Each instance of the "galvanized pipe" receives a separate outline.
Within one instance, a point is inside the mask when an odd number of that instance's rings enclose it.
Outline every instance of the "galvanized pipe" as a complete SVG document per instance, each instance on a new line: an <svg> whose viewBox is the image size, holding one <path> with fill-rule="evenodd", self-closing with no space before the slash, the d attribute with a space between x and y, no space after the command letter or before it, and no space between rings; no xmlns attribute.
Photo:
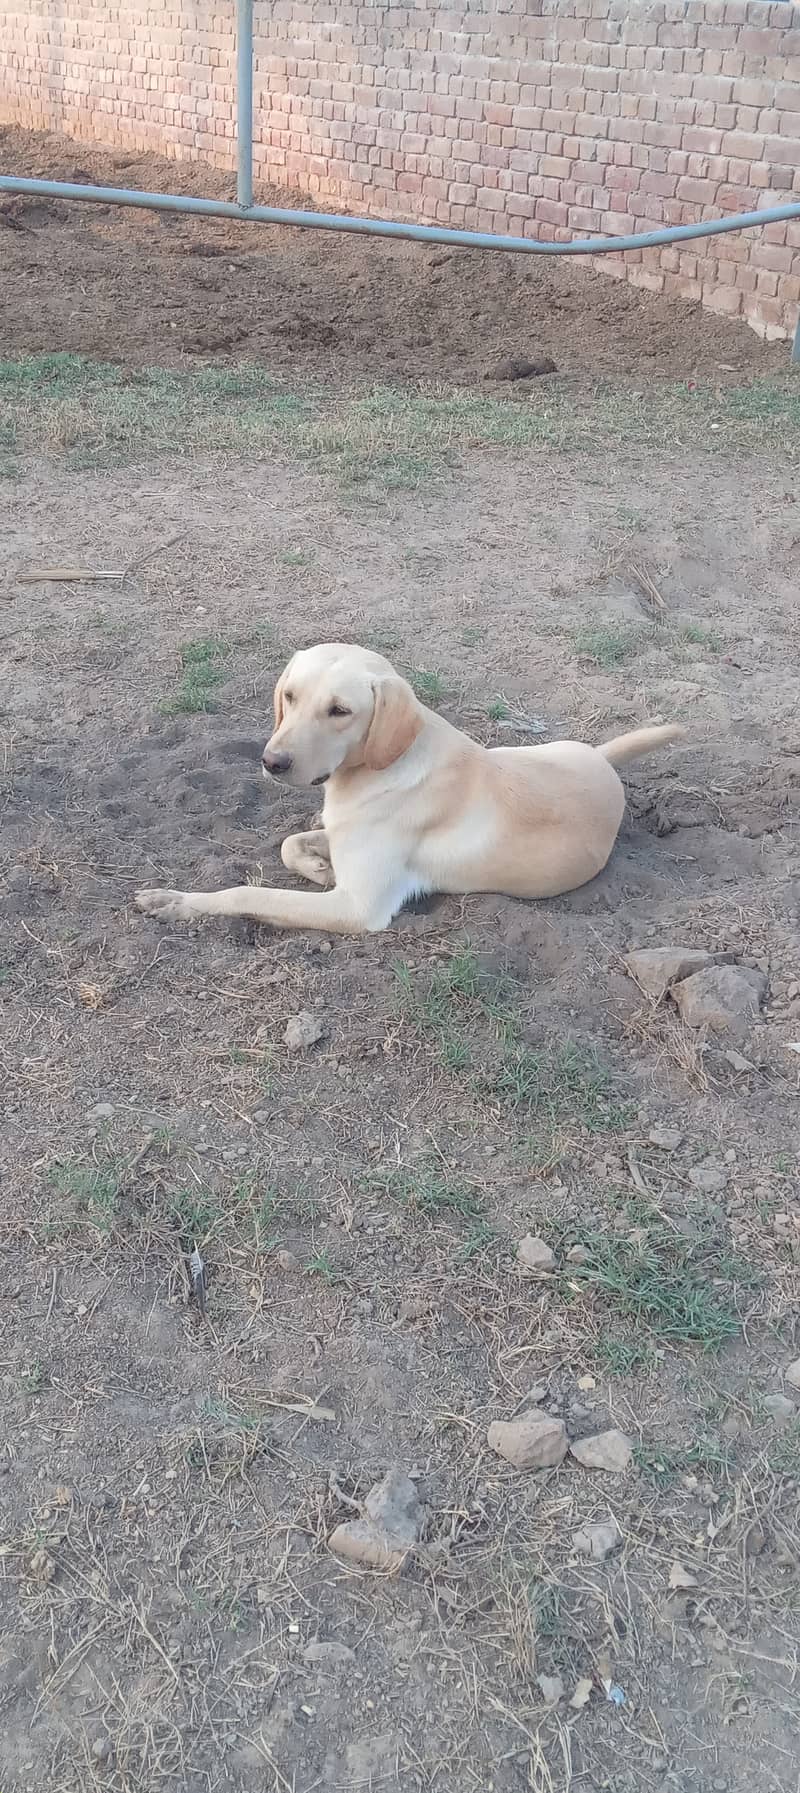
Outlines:
<svg viewBox="0 0 800 1793"><path fill-rule="evenodd" d="M243 206L235 202L0 175L0 191L199 215L395 239L405 239L433 245L531 254L572 255L619 253L669 245L800 218L800 203L791 203L723 218L616 237L591 237L558 244L527 238L392 221L257 205Z"/></svg>
<svg viewBox="0 0 800 1793"><path fill-rule="evenodd" d="M253 204L253 0L237 0L237 199L241 210L249 210Z"/></svg>

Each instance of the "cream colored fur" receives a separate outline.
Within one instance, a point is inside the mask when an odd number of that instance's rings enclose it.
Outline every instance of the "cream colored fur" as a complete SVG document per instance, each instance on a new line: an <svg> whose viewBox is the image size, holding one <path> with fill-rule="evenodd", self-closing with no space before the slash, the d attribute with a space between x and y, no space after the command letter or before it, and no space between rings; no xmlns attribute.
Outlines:
<svg viewBox="0 0 800 1793"><path fill-rule="evenodd" d="M275 729L264 754L292 756L284 781L304 785L326 782L322 826L284 841L281 858L287 868L322 888L313 893L245 886L212 893L142 890L135 897L140 910L166 921L218 914L249 917L277 926L351 933L384 929L408 898L431 892L498 892L529 899L557 896L591 880L604 868L613 847L625 808L624 790L614 766L681 737L681 729L671 726L642 728L596 748L567 740L536 746L485 749L420 703L411 688L382 656L353 645L326 644L295 654L275 688Z"/></svg>

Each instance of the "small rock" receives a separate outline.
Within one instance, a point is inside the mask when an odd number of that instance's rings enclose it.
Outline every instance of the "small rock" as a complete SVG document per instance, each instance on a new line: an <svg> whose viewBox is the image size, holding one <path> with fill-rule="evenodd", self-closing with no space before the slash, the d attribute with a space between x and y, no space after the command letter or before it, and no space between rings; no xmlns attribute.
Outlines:
<svg viewBox="0 0 800 1793"><path fill-rule="evenodd" d="M95 1761L100 1762L104 1762L108 1760L111 1754L111 1744L110 1739L106 1736L99 1736L95 1740L92 1746L92 1756Z"/></svg>
<svg viewBox="0 0 800 1793"><path fill-rule="evenodd" d="M764 1396L763 1404L766 1410L777 1424L782 1426L791 1422L798 1414L798 1408L794 1402L781 1393L775 1393Z"/></svg>
<svg viewBox="0 0 800 1793"><path fill-rule="evenodd" d="M689 1180L693 1187L703 1193L711 1194L721 1192L726 1188L728 1181L728 1172L723 1167L710 1162L703 1165L691 1168L688 1174Z"/></svg>
<svg viewBox="0 0 800 1793"><path fill-rule="evenodd" d="M537 1683L547 1703L554 1706L565 1696L565 1689L563 1681L560 1675L551 1676L541 1673L537 1678Z"/></svg>
<svg viewBox="0 0 800 1793"><path fill-rule="evenodd" d="M419 1537L422 1523L422 1511L416 1488L404 1470L395 1467L369 1491L364 1503L365 1518L343 1523L336 1527L329 1540L330 1549L337 1555L364 1567L387 1571L399 1571Z"/></svg>
<svg viewBox="0 0 800 1793"><path fill-rule="evenodd" d="M503 359L483 376L488 380L500 382L512 382L557 372L555 364L549 357L526 358L511 356Z"/></svg>
<svg viewBox="0 0 800 1793"><path fill-rule="evenodd" d="M309 1666L331 1667L355 1661L355 1653L351 1648L336 1640L312 1640L303 1651L303 1662Z"/></svg>
<svg viewBox="0 0 800 1793"><path fill-rule="evenodd" d="M591 1254L586 1246L580 1244L576 1244L570 1248L566 1255L566 1261L571 1264L580 1266L589 1262Z"/></svg>
<svg viewBox="0 0 800 1793"><path fill-rule="evenodd" d="M673 1591L687 1591L697 1586L697 1578L676 1559L671 1566L668 1579L669 1588Z"/></svg>
<svg viewBox="0 0 800 1793"><path fill-rule="evenodd" d="M532 1272L540 1272L552 1270L555 1264L555 1256L552 1250L542 1238L527 1234L518 1244L516 1256L521 1267Z"/></svg>
<svg viewBox="0 0 800 1793"><path fill-rule="evenodd" d="M573 1548L581 1554L602 1562L621 1543L621 1533L615 1520L586 1525L573 1535Z"/></svg>
<svg viewBox="0 0 800 1793"><path fill-rule="evenodd" d="M692 975L720 962L721 956L701 949L687 949L675 947L662 947L637 950L627 955L624 960L627 971L645 993L656 1001L661 1000L672 986Z"/></svg>
<svg viewBox="0 0 800 1793"><path fill-rule="evenodd" d="M285 1273L289 1274L297 1272L301 1269L301 1264L299 1258L290 1250L286 1248L281 1248L275 1254L275 1259L277 1264Z"/></svg>
<svg viewBox="0 0 800 1793"><path fill-rule="evenodd" d="M511 1421L495 1421L489 1426L487 1440L489 1447L519 1470L524 1471L554 1467L562 1462L568 1450L567 1432L563 1420L550 1415L537 1407Z"/></svg>
<svg viewBox="0 0 800 1793"><path fill-rule="evenodd" d="M743 1034L757 1017L767 989L767 980L762 972L746 967L739 967L728 964L710 967L682 981L672 994L684 1023L693 1028L707 1027L711 1032Z"/></svg>
<svg viewBox="0 0 800 1793"><path fill-rule="evenodd" d="M56 1571L56 1566L53 1559L45 1549L39 1549L30 1557L29 1572L32 1580L42 1587L48 1586L54 1579Z"/></svg>
<svg viewBox="0 0 800 1793"><path fill-rule="evenodd" d="M573 1442L569 1448L574 1458L585 1468L602 1469L621 1474L628 1469L632 1461L632 1446L630 1441L620 1429L612 1428L604 1432Z"/></svg>
<svg viewBox="0 0 800 1793"><path fill-rule="evenodd" d="M789 1365L785 1372L785 1380L794 1389L800 1390L800 1358Z"/></svg>
<svg viewBox="0 0 800 1793"><path fill-rule="evenodd" d="M88 1113L87 1118L92 1123L110 1120L113 1118L115 1111L114 1105L107 1102L100 1102L93 1107Z"/></svg>
<svg viewBox="0 0 800 1793"><path fill-rule="evenodd" d="M733 1048L727 1048L724 1053L725 1058L733 1070L740 1074L756 1071L756 1066L749 1059Z"/></svg>
<svg viewBox="0 0 800 1793"><path fill-rule="evenodd" d="M289 1051L300 1051L309 1049L323 1038L327 1030L323 1018L318 1014L303 1010L288 1020L284 1035L284 1041Z"/></svg>
<svg viewBox="0 0 800 1793"><path fill-rule="evenodd" d="M398 1317L401 1322L416 1320L425 1317L430 1313L433 1299L430 1293L419 1291L411 1293L403 1299L399 1306Z"/></svg>
<svg viewBox="0 0 800 1793"><path fill-rule="evenodd" d="M651 1129L648 1135L649 1143L658 1149L670 1152L678 1150L683 1141L684 1134L678 1129L656 1126Z"/></svg>

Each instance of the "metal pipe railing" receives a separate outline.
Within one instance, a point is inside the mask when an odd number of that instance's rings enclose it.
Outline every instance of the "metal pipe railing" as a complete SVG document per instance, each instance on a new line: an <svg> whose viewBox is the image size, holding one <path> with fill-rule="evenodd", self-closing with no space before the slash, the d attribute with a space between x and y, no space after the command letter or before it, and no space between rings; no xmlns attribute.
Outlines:
<svg viewBox="0 0 800 1793"><path fill-rule="evenodd" d="M566 243L541 242L537 239L477 232L403 222L258 205L243 206L237 202L0 175L0 191L184 213L396 239L406 239L434 245L545 255L593 255L625 252L683 242L734 231L759 228L767 224L800 218L800 203L790 203L734 216L616 237L606 236L575 239Z"/></svg>
<svg viewBox="0 0 800 1793"><path fill-rule="evenodd" d="M239 207L247 211L253 203L253 0L238 0L237 11L237 196Z"/></svg>

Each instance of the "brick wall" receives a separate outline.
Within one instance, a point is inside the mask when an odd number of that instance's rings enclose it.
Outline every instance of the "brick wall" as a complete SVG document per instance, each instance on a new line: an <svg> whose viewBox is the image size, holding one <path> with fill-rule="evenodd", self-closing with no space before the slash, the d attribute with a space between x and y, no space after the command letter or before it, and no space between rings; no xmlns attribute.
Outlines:
<svg viewBox="0 0 800 1793"><path fill-rule="evenodd" d="M362 6L342 0L256 0L256 171L265 178L360 211L557 239L589 233L615 234L780 203L800 195L800 6L786 0L603 0L454 0L451 5ZM0 0L0 120L66 131L71 137L235 166L235 0ZM743 316L762 336L779 337L793 332L800 299L800 221L677 247L598 258L597 267L648 289L684 295L726 315Z"/></svg>

